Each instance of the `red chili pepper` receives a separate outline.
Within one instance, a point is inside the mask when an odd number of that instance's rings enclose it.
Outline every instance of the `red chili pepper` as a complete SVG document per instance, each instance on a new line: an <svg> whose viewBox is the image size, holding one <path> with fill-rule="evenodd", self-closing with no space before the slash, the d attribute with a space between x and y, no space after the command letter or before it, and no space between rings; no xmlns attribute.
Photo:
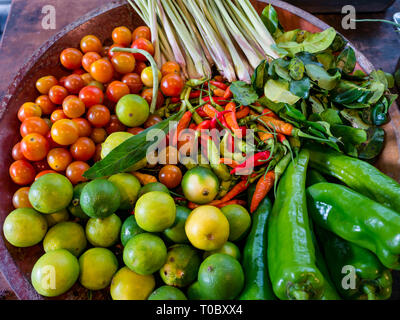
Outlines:
<svg viewBox="0 0 400 320"><path fill-rule="evenodd" d="M225 118L227 125L228 123L228 128L232 130L238 138L242 138L242 129L241 131L237 122L236 115L236 104L233 102L229 102L225 107L225 111L231 112L227 114L226 114L224 118Z"/></svg>
<svg viewBox="0 0 400 320"><path fill-rule="evenodd" d="M189 99L199 98L201 94L202 91L200 90L196 90L198 91L192 91L189 95Z"/></svg>
<svg viewBox="0 0 400 320"><path fill-rule="evenodd" d="M216 116L218 113L218 111L213 107L209 104L205 104L205 105L201 107L204 112L205 112L208 117L212 118L216 117Z"/></svg>
<svg viewBox="0 0 400 320"><path fill-rule="evenodd" d="M239 127L242 133L242 137L245 137L247 134L247 130L246 126L241 126Z"/></svg>
<svg viewBox="0 0 400 320"><path fill-rule="evenodd" d="M223 127L230 129L230 127L227 122L225 118L225 114L233 112L230 110L223 110L225 111L218 112L216 118L219 120Z"/></svg>
<svg viewBox="0 0 400 320"><path fill-rule="evenodd" d="M268 108L264 108L263 113L261 113L265 116L267 116L275 119L279 119L279 117L273 112L269 109Z"/></svg>
<svg viewBox="0 0 400 320"><path fill-rule="evenodd" d="M287 140L285 135L281 134L283 133L278 133L277 136L278 141L281 143L282 143L286 140Z"/></svg>
<svg viewBox="0 0 400 320"><path fill-rule="evenodd" d="M217 81L209 81L209 85L210 84L220 89L225 90L228 88L228 85L225 84L221 82Z"/></svg>
<svg viewBox="0 0 400 320"><path fill-rule="evenodd" d="M211 128L211 120L205 120L202 122L198 125L197 124L196 131L200 131L201 130L206 130Z"/></svg>
<svg viewBox="0 0 400 320"><path fill-rule="evenodd" d="M244 200L239 200L233 199L235 200L232 200L222 203L218 205L215 205L219 208L225 207L225 206L229 205L233 205L233 204L237 205L246 206L246 201Z"/></svg>
<svg viewBox="0 0 400 320"><path fill-rule="evenodd" d="M175 133L173 137L173 145L176 146L178 142L179 137L182 131L188 127L192 118L192 114L190 111L186 111L180 120L175 131Z"/></svg>
<svg viewBox="0 0 400 320"><path fill-rule="evenodd" d="M196 126L197 127L195 123L191 123L189 126L189 129L196 130Z"/></svg>
<svg viewBox="0 0 400 320"><path fill-rule="evenodd" d="M227 104L227 101L223 101L226 100L222 97L212 97L213 102L218 105L223 106ZM204 102L210 102L210 100L211 100L209 96L202 98Z"/></svg>
<svg viewBox="0 0 400 320"><path fill-rule="evenodd" d="M239 119L245 118L250 112L250 108L247 106L245 107L243 106L242 105L236 113L236 118Z"/></svg>
<svg viewBox="0 0 400 320"><path fill-rule="evenodd" d="M225 93L223 97L224 100L230 100L233 96L233 94L230 89L230 85L225 91Z"/></svg>
<svg viewBox="0 0 400 320"><path fill-rule="evenodd" d="M242 169L247 167L248 166L252 166L254 167L266 164L271 155L269 151L263 151L258 153L247 159L242 163L235 168L229 173L234 174L235 174Z"/></svg>
<svg viewBox="0 0 400 320"><path fill-rule="evenodd" d="M177 103L181 101L180 97L171 97L171 100L170 100L172 104Z"/></svg>
<svg viewBox="0 0 400 320"><path fill-rule="evenodd" d="M208 117L208 114L206 113L205 112L203 108L204 107L200 107L196 109L196 113L199 114L200 117L204 118Z"/></svg>

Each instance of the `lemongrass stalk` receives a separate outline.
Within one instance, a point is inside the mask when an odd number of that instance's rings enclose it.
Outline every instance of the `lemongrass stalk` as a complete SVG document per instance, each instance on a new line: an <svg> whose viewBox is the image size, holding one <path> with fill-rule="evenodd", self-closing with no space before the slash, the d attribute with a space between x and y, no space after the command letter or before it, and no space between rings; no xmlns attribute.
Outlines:
<svg viewBox="0 0 400 320"><path fill-rule="evenodd" d="M219 28L220 33L229 51L235 67L236 74L239 80L246 81L244 82L250 83L251 78L249 73L244 63L246 59L243 59L243 56L240 55L236 49L234 44L231 39L228 31L223 21L222 12L218 10L217 4L216 4L215 0L207 1L208 5L214 18L216 23Z"/></svg>
<svg viewBox="0 0 400 320"><path fill-rule="evenodd" d="M148 12L150 20L149 22L150 24L149 29L150 27L151 33L151 39L154 49L155 49L154 54L154 58L157 64L159 70L160 68L161 70L162 64L160 58L160 48L159 35L157 23L156 2L156 0L149 0L148 7Z"/></svg>
<svg viewBox="0 0 400 320"><path fill-rule="evenodd" d="M236 80L236 74L227 50L221 42L217 34L207 20L195 1L188 1L187 6L189 10L194 17L204 38L205 38L205 42L210 52L213 57L217 67L222 74L230 81Z"/></svg>
<svg viewBox="0 0 400 320"><path fill-rule="evenodd" d="M130 5L136 12L139 16L146 24L147 26L147 17L145 17L142 11L138 5L137 7L137 4L130 0L127 0L127 1Z"/></svg>
<svg viewBox="0 0 400 320"><path fill-rule="evenodd" d="M231 18L229 14L226 10L221 0L213 0L212 2L217 6L222 17L229 31L232 36L236 41L243 52L247 58L251 66L255 69L259 64L261 60L259 56L255 52L251 45L250 45L237 26ZM222 28L222 24L219 24L220 28ZM213 14L216 14L215 10Z"/></svg>
<svg viewBox="0 0 400 320"><path fill-rule="evenodd" d="M249 21L254 27L258 35L257 40L264 50L266 54L273 58L279 58L279 56L271 47L275 42L273 38L270 34L252 5L249 0L241 0L239 1L235 1L236 4L241 6L242 10L247 16Z"/></svg>

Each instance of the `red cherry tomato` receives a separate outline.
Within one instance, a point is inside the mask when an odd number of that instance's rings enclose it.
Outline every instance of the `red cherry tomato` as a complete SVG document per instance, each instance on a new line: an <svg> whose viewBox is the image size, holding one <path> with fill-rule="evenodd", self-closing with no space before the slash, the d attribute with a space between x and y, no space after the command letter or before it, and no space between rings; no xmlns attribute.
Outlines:
<svg viewBox="0 0 400 320"><path fill-rule="evenodd" d="M42 111L39 105L32 102L26 102L28 103L24 103L20 108L18 112L18 119L22 122L28 118L31 117L41 117L42 113Z"/></svg>
<svg viewBox="0 0 400 320"><path fill-rule="evenodd" d="M116 72L123 74L131 73L135 68L136 62L134 57L133 54L129 53L121 52L122 53L115 54L111 59L112 64Z"/></svg>
<svg viewBox="0 0 400 320"><path fill-rule="evenodd" d="M75 160L86 161L90 160L93 156L95 152L95 143L89 138L85 137L81 137L73 144L72 144L70 148L70 152L72 156Z"/></svg>
<svg viewBox="0 0 400 320"><path fill-rule="evenodd" d="M151 88L143 90L141 96L147 101L149 105L151 105L153 94L153 90L154 89ZM156 105L156 109L158 109L162 107L164 105L165 99L163 95L159 90L158 92Z"/></svg>
<svg viewBox="0 0 400 320"><path fill-rule="evenodd" d="M108 124L106 128L105 128L108 135L109 135L115 132L119 132L124 131L126 130L126 126L121 123L116 115L111 115L109 124ZM95 142L98 143L100 142Z"/></svg>
<svg viewBox="0 0 400 320"><path fill-rule="evenodd" d="M68 48L64 50L63 50L60 56L60 60L62 65L66 68L72 70L73 70L77 69L81 67L82 59L83 56L82 52L77 49L73 48Z"/></svg>
<svg viewBox="0 0 400 320"><path fill-rule="evenodd" d="M73 162L68 166L66 170L66 174L67 178L71 181L72 184L76 184L80 182L84 182L88 180L82 175L91 167L85 162L81 161L76 161L74 162Z"/></svg>
<svg viewBox="0 0 400 320"><path fill-rule="evenodd" d="M29 134L33 133L37 133L42 135L44 136L49 132L50 128L46 121L44 119L37 117L31 117L29 118L28 118L21 124L20 129L20 133L22 137L24 137Z"/></svg>
<svg viewBox="0 0 400 320"><path fill-rule="evenodd" d="M110 119L110 112L108 108L102 105L95 105L90 108L87 113L87 118L90 123L95 127L103 127L107 125L109 123Z"/></svg>
<svg viewBox="0 0 400 320"><path fill-rule="evenodd" d="M171 73L172 74L168 74L162 78L160 87L162 91L165 96L173 97L171 96L179 96L181 93L184 87L184 82L182 78L177 74Z"/></svg>
<svg viewBox="0 0 400 320"><path fill-rule="evenodd" d="M149 27L145 26L139 26L133 31L132 36L132 41L134 41L140 38L142 38L146 39L150 41L151 39L151 31Z"/></svg>
<svg viewBox="0 0 400 320"><path fill-rule="evenodd" d="M34 180L36 174L35 170L31 164L28 161L24 160L19 160L12 163L9 169L9 173L11 178L14 182L15 183L19 185L26 185L31 184Z"/></svg>
<svg viewBox="0 0 400 320"><path fill-rule="evenodd" d="M47 161L49 166L54 170L60 172L64 171L67 167L72 161L72 157L70 153L67 149L63 148L55 148L50 150L47 156Z"/></svg>
<svg viewBox="0 0 400 320"><path fill-rule="evenodd" d="M61 105L63 101L68 94L68 93L67 89L62 86L58 85L51 87L49 91L49 97L50 99L54 104Z"/></svg>
<svg viewBox="0 0 400 320"><path fill-rule="evenodd" d="M49 150L49 144L45 137L41 135L36 133L26 135L21 142L21 150L25 158L31 161L39 161L45 158Z"/></svg>
<svg viewBox="0 0 400 320"><path fill-rule="evenodd" d="M118 81L114 81L108 85L106 92L107 97L109 101L116 103L120 100L119 99L126 95L130 93L130 91L129 87L125 83Z"/></svg>
<svg viewBox="0 0 400 320"><path fill-rule="evenodd" d="M12 199L13 205L16 208L32 208L32 205L30 204L29 197L29 187L22 187L15 192Z"/></svg>
<svg viewBox="0 0 400 320"><path fill-rule="evenodd" d="M100 144L106 140L107 134L106 130L103 128L94 128L91 133L90 137L96 144Z"/></svg>
<svg viewBox="0 0 400 320"><path fill-rule="evenodd" d="M115 44L126 46L130 45L132 41L132 34L130 30L126 27L122 26L114 29L112 33L112 38Z"/></svg>
<svg viewBox="0 0 400 320"><path fill-rule="evenodd" d="M144 38L138 38L133 42L131 47L135 49L140 49L146 51L151 55L153 56L154 54L154 48L151 42L148 40ZM139 53L134 53L134 56L137 61L147 61L147 58L143 55Z"/></svg>
<svg viewBox="0 0 400 320"><path fill-rule="evenodd" d="M47 174L52 173L57 173L57 171L51 170L46 170L42 171L36 175L35 180L35 181L39 179L41 177Z"/></svg>
<svg viewBox="0 0 400 320"><path fill-rule="evenodd" d="M134 73L139 74L137 75L141 75L141 74L143 71L147 66L145 62L141 61L137 61L136 64L135 68L133 72Z"/></svg>
<svg viewBox="0 0 400 320"><path fill-rule="evenodd" d="M86 53L85 53L82 59L82 67L88 72L90 72L90 68L91 64L100 59L101 59L101 57L99 53L95 52L88 52Z"/></svg>
<svg viewBox="0 0 400 320"><path fill-rule="evenodd" d="M58 83L57 79L53 76L47 76L39 78L36 82L36 87L38 91L42 94L47 95L51 87L52 87L58 84Z"/></svg>
<svg viewBox="0 0 400 320"><path fill-rule="evenodd" d="M85 105L82 100L81 100L76 96L71 95L65 98L63 104L63 111L66 116L70 118L77 118L81 116L85 113L86 110Z"/></svg>
<svg viewBox="0 0 400 320"><path fill-rule="evenodd" d="M90 107L94 105L103 103L104 98L104 94L98 87L94 86L87 86L83 88L82 88L80 92L79 93L79 97L84 103L86 107Z"/></svg>
<svg viewBox="0 0 400 320"><path fill-rule="evenodd" d="M79 93L79 92L85 85L85 84L81 76L77 74L71 74L65 79L64 84L65 87L70 93L75 94Z"/></svg>
<svg viewBox="0 0 400 320"><path fill-rule="evenodd" d="M54 111L55 107L54 103L52 103L48 95L42 95L38 97L37 97L35 101L35 105L36 103L40 108L43 114L48 115L52 113Z"/></svg>
<svg viewBox="0 0 400 320"><path fill-rule="evenodd" d="M168 74L175 74L173 73L179 74L180 72L180 67L178 63L170 61L168 61L162 65L161 72L163 77Z"/></svg>
<svg viewBox="0 0 400 320"><path fill-rule="evenodd" d="M106 83L111 81L114 75L114 71L113 67L111 63L108 59L102 58L92 63L90 67L90 75L97 81L98 81L102 83Z"/></svg>
<svg viewBox="0 0 400 320"><path fill-rule="evenodd" d="M17 161L17 160L21 160L25 159L25 158L22 152L21 147L21 143L19 142L16 144L15 144L12 150L12 155L13 159Z"/></svg>
<svg viewBox="0 0 400 320"><path fill-rule="evenodd" d="M71 120L78 126L79 137L87 137L91 135L92 131L92 130L91 126L87 119L83 118L75 118Z"/></svg>

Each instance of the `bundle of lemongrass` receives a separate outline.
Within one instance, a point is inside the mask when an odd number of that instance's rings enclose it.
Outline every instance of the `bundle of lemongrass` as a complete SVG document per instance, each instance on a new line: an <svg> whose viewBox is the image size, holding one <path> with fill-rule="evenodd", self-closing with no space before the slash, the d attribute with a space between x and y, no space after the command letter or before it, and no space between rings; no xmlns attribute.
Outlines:
<svg viewBox="0 0 400 320"><path fill-rule="evenodd" d="M249 0L127 0L151 30L153 44L155 48L155 60L160 67L165 61L175 61L181 66L182 72L186 79L211 78L212 66L216 66L219 72L230 82L237 80L249 82L253 71L264 58L278 58L278 54L273 50L272 46L275 42Z"/></svg>

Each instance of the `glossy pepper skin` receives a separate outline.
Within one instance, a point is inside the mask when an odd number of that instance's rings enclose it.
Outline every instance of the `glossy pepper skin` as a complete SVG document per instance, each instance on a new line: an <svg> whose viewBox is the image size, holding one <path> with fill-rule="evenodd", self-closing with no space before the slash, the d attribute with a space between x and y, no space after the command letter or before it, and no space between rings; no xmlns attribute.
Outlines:
<svg viewBox="0 0 400 320"><path fill-rule="evenodd" d="M247 238L243 252L242 266L245 273L245 286L238 300L274 300L275 296L272 289L270 280L269 279L266 261L267 261L267 224L268 218L271 212L271 202L269 198L265 197L260 204L257 209L252 215L252 228ZM255 186L252 186L251 191L249 190L250 200L254 192Z"/></svg>
<svg viewBox="0 0 400 320"><path fill-rule="evenodd" d="M276 197L268 225L268 265L269 273L274 292L277 297L282 300L295 299L299 300L318 299L322 298L326 287L325 279L316 264L316 256L308 217L305 191L306 175L307 167L309 159L309 154L307 150L302 150L294 161L296 163L291 162L285 172L279 184Z"/></svg>
<svg viewBox="0 0 400 320"><path fill-rule="evenodd" d="M330 273L337 289L344 298L351 300L384 300L390 298L392 290L392 278L391 271L383 266L378 259L372 252L345 240L328 231L321 228L317 228L317 235L323 249L324 256ZM355 267L355 288L344 289L342 283L343 279L347 273L342 273L343 267L349 265Z"/></svg>
<svg viewBox="0 0 400 320"><path fill-rule="evenodd" d="M384 266L393 269L400 270L400 215L394 211L344 186L331 183L321 182L312 186L307 189L308 210L310 215L317 225L334 233L344 239L358 245L375 253Z"/></svg>
<svg viewBox="0 0 400 320"><path fill-rule="evenodd" d="M395 181L381 172L376 168L368 163L358 159L347 156L329 149L314 146L313 148L309 147L310 157L310 166L325 174L335 177L343 182L352 189L400 213L400 184Z"/></svg>

